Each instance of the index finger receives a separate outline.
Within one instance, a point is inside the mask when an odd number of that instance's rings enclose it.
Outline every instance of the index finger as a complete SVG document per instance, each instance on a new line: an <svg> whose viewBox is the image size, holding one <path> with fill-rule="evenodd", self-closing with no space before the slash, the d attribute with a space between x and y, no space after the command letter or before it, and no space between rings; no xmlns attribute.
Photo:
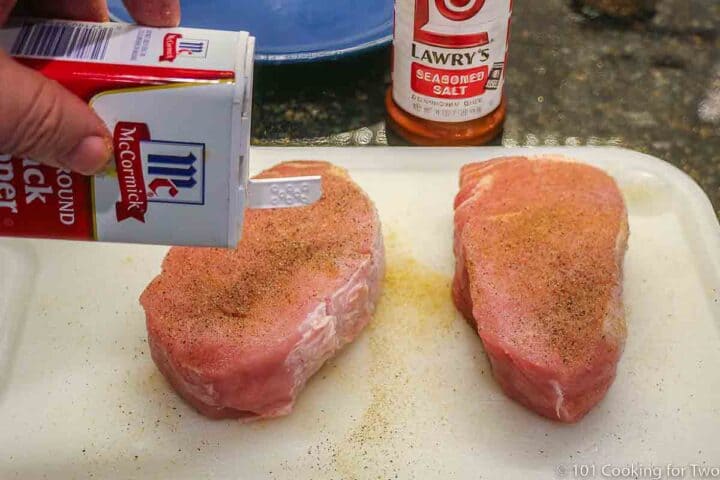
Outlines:
<svg viewBox="0 0 720 480"><path fill-rule="evenodd" d="M165 27L173 27L178 25L180 21L180 9L179 0L122 0L131 15L138 23L150 26Z"/></svg>

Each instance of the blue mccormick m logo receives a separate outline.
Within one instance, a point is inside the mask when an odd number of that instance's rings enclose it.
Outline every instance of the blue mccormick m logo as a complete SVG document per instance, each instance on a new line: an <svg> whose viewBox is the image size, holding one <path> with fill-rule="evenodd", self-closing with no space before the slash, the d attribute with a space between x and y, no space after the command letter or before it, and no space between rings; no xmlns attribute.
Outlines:
<svg viewBox="0 0 720 480"><path fill-rule="evenodd" d="M157 141L141 141L141 151L145 173L146 190L149 202L189 204L204 205L205 144Z"/></svg>
<svg viewBox="0 0 720 480"><path fill-rule="evenodd" d="M196 57L205 57L207 49L208 41L206 40L180 39L177 46L178 54L187 54Z"/></svg>
<svg viewBox="0 0 720 480"><path fill-rule="evenodd" d="M206 58L209 42L207 39L193 39L183 38L181 33L166 33L163 39L162 49L162 53L159 57L160 62L165 61L172 62L180 55L188 56L192 58Z"/></svg>

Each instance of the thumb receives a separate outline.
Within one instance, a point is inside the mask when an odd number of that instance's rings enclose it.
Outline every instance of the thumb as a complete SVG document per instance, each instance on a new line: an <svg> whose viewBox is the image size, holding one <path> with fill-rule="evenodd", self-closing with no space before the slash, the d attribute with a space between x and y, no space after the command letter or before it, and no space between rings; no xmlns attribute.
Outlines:
<svg viewBox="0 0 720 480"><path fill-rule="evenodd" d="M54 81L48 79L39 73L16 62L0 50L0 130L0 153L29 158L48 165L70 169L85 174L92 174L102 170L112 157L110 134L102 121L86 103Z"/></svg>

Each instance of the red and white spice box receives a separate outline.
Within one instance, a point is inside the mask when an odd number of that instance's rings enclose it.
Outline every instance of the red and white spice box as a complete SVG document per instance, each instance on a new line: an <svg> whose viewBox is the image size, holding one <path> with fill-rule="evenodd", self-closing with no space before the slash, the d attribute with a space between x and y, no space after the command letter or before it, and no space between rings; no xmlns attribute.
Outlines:
<svg viewBox="0 0 720 480"><path fill-rule="evenodd" d="M26 20L0 30L0 46L22 63L36 69L86 100L105 122L113 136L114 168L90 178L64 170L41 165L31 160L0 156L0 236L12 236L200 246L236 246L249 198L261 198L268 207L303 205L319 197L319 178L289 179L260 183L248 181L248 154L253 78L254 38L247 33L183 28L155 28L117 23L94 23L71 21Z"/></svg>

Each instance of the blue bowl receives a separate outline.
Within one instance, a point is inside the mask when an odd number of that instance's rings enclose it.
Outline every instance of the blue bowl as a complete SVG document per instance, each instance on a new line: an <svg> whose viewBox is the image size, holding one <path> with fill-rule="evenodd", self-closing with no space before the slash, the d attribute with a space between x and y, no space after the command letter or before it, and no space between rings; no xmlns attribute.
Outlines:
<svg viewBox="0 0 720 480"><path fill-rule="evenodd" d="M389 44L392 38L393 0L216 0L185 0L181 2L182 14L181 26L227 30L246 30L256 37L256 61L263 63L290 63L326 60L354 54ZM132 21L120 0L110 0L108 3L113 19L128 22Z"/></svg>

